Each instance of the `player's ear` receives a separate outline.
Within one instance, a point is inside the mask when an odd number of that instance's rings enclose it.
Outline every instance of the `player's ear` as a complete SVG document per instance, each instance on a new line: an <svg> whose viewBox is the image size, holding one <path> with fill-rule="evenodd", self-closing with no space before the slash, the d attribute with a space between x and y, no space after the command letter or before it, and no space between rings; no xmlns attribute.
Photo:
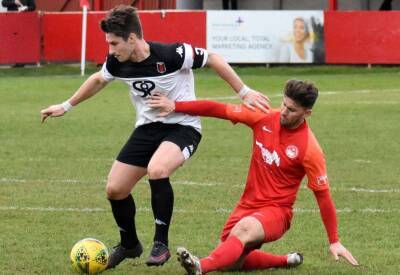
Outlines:
<svg viewBox="0 0 400 275"><path fill-rule="evenodd" d="M312 109L306 109L305 112L305 116L306 118L310 116L311 116L312 112Z"/></svg>
<svg viewBox="0 0 400 275"><path fill-rule="evenodd" d="M128 38L128 42L132 42L132 43L136 42L137 38L138 39L136 34L134 33L130 33L129 37Z"/></svg>

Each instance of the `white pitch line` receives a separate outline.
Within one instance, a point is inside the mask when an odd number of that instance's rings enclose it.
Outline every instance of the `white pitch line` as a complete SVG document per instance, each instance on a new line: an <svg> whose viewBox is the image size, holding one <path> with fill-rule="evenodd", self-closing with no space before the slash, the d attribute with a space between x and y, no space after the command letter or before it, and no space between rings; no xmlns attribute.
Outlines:
<svg viewBox="0 0 400 275"><path fill-rule="evenodd" d="M371 160L357 159L352 160L357 163L360 163L369 164L373 162Z"/></svg>
<svg viewBox="0 0 400 275"><path fill-rule="evenodd" d="M223 185L222 183L212 182L206 182L202 183L200 182L184 181L174 181L171 183L181 185L188 185L205 186L210 186Z"/></svg>
<svg viewBox="0 0 400 275"><path fill-rule="evenodd" d="M15 183L30 183L35 182L42 183L40 182L55 183L70 183L74 184L95 183L106 183L106 180L102 180L98 179L94 180L89 180L67 179L38 179L32 180L28 179L8 178L0 178L0 184ZM376 189L366 188L352 187L344 188L330 187L330 191L344 191L349 192L347 191L362 193L400 193L400 189ZM174 185L202 186L206 187L215 186L227 186L228 184L221 182L203 182L185 181L181 181L172 181L173 186ZM239 188L244 188L244 183L242 184L229 184L229 186ZM304 189L308 189L306 186L302 185L301 188ZM145 182L144 180L140 182Z"/></svg>
<svg viewBox="0 0 400 275"><path fill-rule="evenodd" d="M0 206L0 211L21 211L44 212L73 212L90 213L105 212L110 211L109 209L99 208L67 208L45 207L29 207L7 206ZM336 212L341 213L361 213L365 214L386 213L400 213L400 209L379 209L373 208L355 209L346 208L342 209L337 209ZM174 209L174 212L179 213L187 213L191 214L200 213L204 213L208 214L213 213L219 214L220 213L230 213L233 209L220 208L212 210L192 210L178 209ZM309 209L295 208L294 211L296 213L319 213L319 209ZM138 208L136 212L151 212L151 208Z"/></svg>

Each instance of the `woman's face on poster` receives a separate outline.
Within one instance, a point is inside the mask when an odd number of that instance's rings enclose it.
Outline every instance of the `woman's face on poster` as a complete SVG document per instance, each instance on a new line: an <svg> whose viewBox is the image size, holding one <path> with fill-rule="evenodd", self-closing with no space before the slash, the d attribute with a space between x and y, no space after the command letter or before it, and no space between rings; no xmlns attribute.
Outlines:
<svg viewBox="0 0 400 275"><path fill-rule="evenodd" d="M295 42L302 42L306 40L308 35L307 31L306 30L305 22L304 21L300 19L296 19L294 22L294 38Z"/></svg>

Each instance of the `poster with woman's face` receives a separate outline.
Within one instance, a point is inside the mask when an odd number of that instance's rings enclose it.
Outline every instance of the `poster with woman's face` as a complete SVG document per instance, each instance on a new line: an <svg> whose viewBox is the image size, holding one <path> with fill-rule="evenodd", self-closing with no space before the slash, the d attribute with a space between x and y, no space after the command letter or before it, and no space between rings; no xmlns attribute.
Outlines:
<svg viewBox="0 0 400 275"><path fill-rule="evenodd" d="M325 57L323 30L323 11L207 11L207 49L219 53L230 63L324 63Z"/></svg>

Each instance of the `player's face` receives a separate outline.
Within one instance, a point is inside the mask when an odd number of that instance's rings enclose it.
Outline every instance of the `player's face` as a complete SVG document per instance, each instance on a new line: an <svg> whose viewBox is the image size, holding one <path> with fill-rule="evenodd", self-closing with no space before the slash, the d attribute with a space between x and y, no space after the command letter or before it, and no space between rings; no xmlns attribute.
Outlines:
<svg viewBox="0 0 400 275"><path fill-rule="evenodd" d="M311 114L311 110L303 107L297 104L295 101L288 97L284 96L283 100L281 104L281 108L280 122L281 126L287 128L292 129L296 128L301 124L302 124L306 117L307 117Z"/></svg>
<svg viewBox="0 0 400 275"><path fill-rule="evenodd" d="M306 38L306 32L305 25L304 21L297 19L299 20L295 20L294 25L294 38L295 42L301 42L305 40Z"/></svg>
<svg viewBox="0 0 400 275"><path fill-rule="evenodd" d="M114 35L116 34L110 33L106 33L106 42L108 43L109 47L109 54L113 55L117 58L119 62L123 62L129 60L132 55L134 48L134 44L133 37L130 36L126 42L122 37L121 37Z"/></svg>

